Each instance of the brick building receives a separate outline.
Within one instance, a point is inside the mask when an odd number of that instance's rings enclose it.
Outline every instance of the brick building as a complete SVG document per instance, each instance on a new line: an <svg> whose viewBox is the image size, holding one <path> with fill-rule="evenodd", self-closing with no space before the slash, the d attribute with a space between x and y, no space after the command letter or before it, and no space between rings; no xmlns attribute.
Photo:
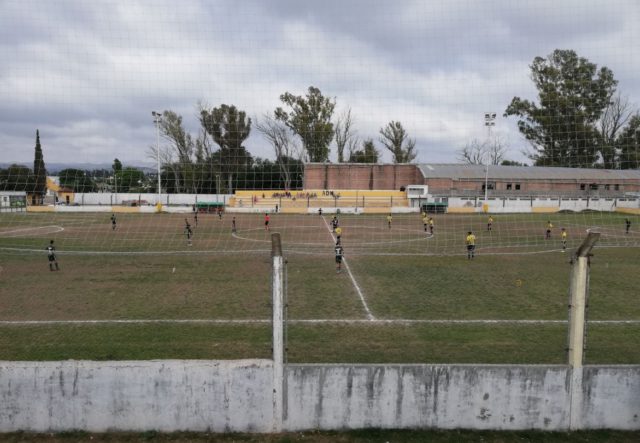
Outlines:
<svg viewBox="0 0 640 443"><path fill-rule="evenodd" d="M409 185L428 185L430 195L449 196L484 196L486 182L489 195L500 196L602 196L621 196L640 193L640 170L616 170L544 167L492 166L486 167L482 165L442 164L328 164L310 163L305 166L304 189L350 189L373 190L399 190Z"/></svg>

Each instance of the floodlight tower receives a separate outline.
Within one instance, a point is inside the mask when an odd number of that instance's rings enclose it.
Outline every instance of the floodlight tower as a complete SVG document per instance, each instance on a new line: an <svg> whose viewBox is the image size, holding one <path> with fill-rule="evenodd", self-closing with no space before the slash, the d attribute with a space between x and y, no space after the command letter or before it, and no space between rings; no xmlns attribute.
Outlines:
<svg viewBox="0 0 640 443"><path fill-rule="evenodd" d="M488 138L487 140L490 144L491 134L491 127L495 126L496 112L485 112L485 125L488 131ZM485 204L487 204L488 192L488 176L489 162L489 158L486 158L485 165L485 193L484 198Z"/></svg>
<svg viewBox="0 0 640 443"><path fill-rule="evenodd" d="M159 139L159 127L162 120L162 114L156 111L152 111L152 115L154 119L154 122L156 126L156 135L157 167L157 182L158 204L161 200L161 181L160 162Z"/></svg>

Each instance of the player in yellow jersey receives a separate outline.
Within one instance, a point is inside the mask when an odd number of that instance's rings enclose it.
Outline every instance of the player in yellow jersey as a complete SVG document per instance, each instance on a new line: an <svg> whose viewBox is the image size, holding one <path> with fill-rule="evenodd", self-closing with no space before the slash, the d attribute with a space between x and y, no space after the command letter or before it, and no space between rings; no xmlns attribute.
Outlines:
<svg viewBox="0 0 640 443"><path fill-rule="evenodd" d="M550 239L551 237L551 230L553 227L553 223L552 225L551 221L548 221L546 230L545 239Z"/></svg>
<svg viewBox="0 0 640 443"><path fill-rule="evenodd" d="M488 231L492 231L492 225L494 220L492 216L489 216L487 224L487 229Z"/></svg>
<svg viewBox="0 0 640 443"><path fill-rule="evenodd" d="M473 259L475 254L475 246L476 236L470 231L469 231L466 237L466 243L467 249L468 259Z"/></svg>
<svg viewBox="0 0 640 443"><path fill-rule="evenodd" d="M434 233L434 221L432 217L429 217L429 226L430 234L433 235Z"/></svg>
<svg viewBox="0 0 640 443"><path fill-rule="evenodd" d="M423 222L424 231L427 232L427 228L429 221L429 219L425 212L424 214L423 212L422 222Z"/></svg>
<svg viewBox="0 0 640 443"><path fill-rule="evenodd" d="M564 252L566 251L567 241L567 230L566 232L565 228L561 228L561 232L562 248L562 252Z"/></svg>
<svg viewBox="0 0 640 443"><path fill-rule="evenodd" d="M338 225L335 229L336 238L337 242L337 244L340 244L341 242L342 228L339 226Z"/></svg>

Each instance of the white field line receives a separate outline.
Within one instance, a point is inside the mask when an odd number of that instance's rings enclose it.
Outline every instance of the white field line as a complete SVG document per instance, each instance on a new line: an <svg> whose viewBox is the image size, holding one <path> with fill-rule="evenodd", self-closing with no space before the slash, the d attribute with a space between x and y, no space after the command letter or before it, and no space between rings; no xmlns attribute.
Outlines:
<svg viewBox="0 0 640 443"><path fill-rule="evenodd" d="M38 230L47 230L46 234L50 234L59 232L64 231L63 227L56 225L50 225L48 226L30 227L14 229L6 231L0 231L0 236L4 236L8 234L16 234L14 235L9 235L9 237L17 237L32 234L39 234Z"/></svg>
<svg viewBox="0 0 640 443"><path fill-rule="evenodd" d="M362 291L360 287L356 281L345 257L343 257L342 261L355 288L358 294L362 304L366 312L369 321L376 320L369 308L367 304ZM334 246L337 240L336 239L324 216L321 217L333 241Z"/></svg>
<svg viewBox="0 0 640 443"><path fill-rule="evenodd" d="M523 325L568 324L568 320L504 319L472 319L466 320L444 319L438 320L416 319L298 319L290 319L287 323L296 324L350 324L355 325L359 324L394 325L420 324L445 325L495 325L500 324ZM0 321L0 326L17 326L68 325L83 324L92 325L139 324L208 324L231 325L271 324L271 319L128 319L113 320L105 319L103 320L26 320ZM640 325L640 320L590 320L587 324L604 325Z"/></svg>

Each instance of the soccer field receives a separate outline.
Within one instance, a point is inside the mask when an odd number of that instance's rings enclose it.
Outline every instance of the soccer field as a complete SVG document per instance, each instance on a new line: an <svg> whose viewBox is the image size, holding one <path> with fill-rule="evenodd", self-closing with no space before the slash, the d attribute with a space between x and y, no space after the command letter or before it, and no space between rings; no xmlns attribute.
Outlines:
<svg viewBox="0 0 640 443"><path fill-rule="evenodd" d="M335 237L330 228L331 216L273 214L266 231L263 214L199 215L197 228L192 214L117 214L117 227L113 230L107 213L13 213L0 216L0 360L94 359L196 359L269 358L271 350L270 233L280 232L287 264L288 296L288 360L293 362L418 363L565 363L570 251L581 243L589 228L603 234L592 259L586 363L640 363L640 308L635 277L640 266L640 234L634 228L626 235L623 215L606 213L495 215L491 232L487 230L485 215L434 215L434 234L426 233L419 214L394 214L390 229L385 215L340 215L346 262L341 273L336 273L333 252ZM61 271L50 273L45 249L50 239L55 240ZM467 260L464 237L469 230L477 235L476 259ZM563 253L559 232L563 226L568 234L568 251ZM194 231L191 247L184 232L186 216ZM552 239L545 239L546 221L553 222ZM232 218L236 218L236 232L232 232ZM631 226L638 227L637 215Z"/></svg>

